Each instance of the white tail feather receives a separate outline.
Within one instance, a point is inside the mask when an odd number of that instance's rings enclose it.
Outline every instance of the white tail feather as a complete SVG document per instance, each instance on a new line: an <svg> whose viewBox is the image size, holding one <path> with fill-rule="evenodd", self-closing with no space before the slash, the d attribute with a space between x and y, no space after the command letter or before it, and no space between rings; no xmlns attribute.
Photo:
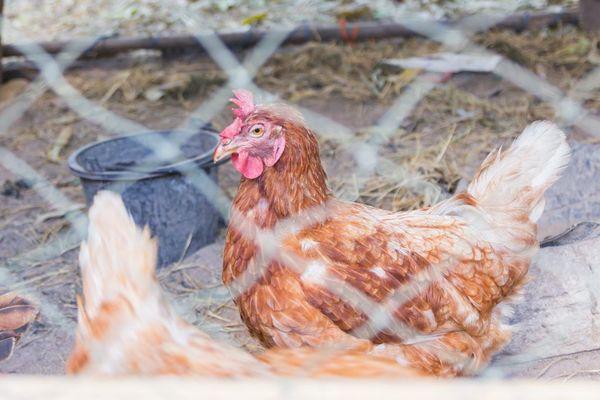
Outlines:
<svg viewBox="0 0 600 400"><path fill-rule="evenodd" d="M514 209L526 211L531 222L536 222L543 212L544 204L543 194L560 176L562 172L567 165L570 157L570 148L566 141L564 133L553 123L549 121L537 121L528 126L507 151L499 151L488 156L474 179L469 185L467 191L477 200L477 204L488 211Z"/></svg>
<svg viewBox="0 0 600 400"><path fill-rule="evenodd" d="M84 302L78 300L79 308L78 332L76 346L67 368L71 373L118 374L192 374L208 376L247 376L267 374L267 370L250 355L233 347L213 341L203 332L179 318L162 296L162 292L155 276L157 253L157 243L150 235L149 228L139 229L127 211L119 195L109 192L100 192L96 196L89 212L88 242L81 244L80 256L83 284Z"/></svg>
<svg viewBox="0 0 600 400"><path fill-rule="evenodd" d="M126 297L133 306L140 302L148 301L148 296L156 297L160 292L154 275L157 256L157 243L151 236L148 228L142 229L138 228L126 209L120 196L112 192L104 191L97 194L89 211L88 240L81 245L79 258L81 269L85 302L85 311L88 317L93 317L104 300L110 300L118 296Z"/></svg>

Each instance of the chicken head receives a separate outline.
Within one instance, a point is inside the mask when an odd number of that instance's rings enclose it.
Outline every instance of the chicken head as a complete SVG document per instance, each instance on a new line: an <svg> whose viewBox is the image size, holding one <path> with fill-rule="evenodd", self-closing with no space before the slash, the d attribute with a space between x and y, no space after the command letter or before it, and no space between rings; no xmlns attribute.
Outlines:
<svg viewBox="0 0 600 400"><path fill-rule="evenodd" d="M254 179L262 175L265 168L273 166L280 159L285 147L285 138L282 125L278 124L277 120L262 112L260 108L254 105L252 93L242 90L234 91L235 97L230 100L240 108L232 110L236 117L233 122L220 133L220 140L213 157L215 162L220 160L227 156L231 155L233 165L246 179Z"/></svg>

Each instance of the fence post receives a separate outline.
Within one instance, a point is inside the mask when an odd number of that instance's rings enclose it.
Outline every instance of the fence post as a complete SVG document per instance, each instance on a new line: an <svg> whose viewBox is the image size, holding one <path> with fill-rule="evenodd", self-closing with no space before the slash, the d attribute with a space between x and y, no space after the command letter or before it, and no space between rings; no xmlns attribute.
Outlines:
<svg viewBox="0 0 600 400"><path fill-rule="evenodd" d="M3 12L4 4L4 0L0 0L0 22L1 20L0 27L0 86L3 82L3 71L2 54L3 56L2 47L2 31L4 27L4 17Z"/></svg>

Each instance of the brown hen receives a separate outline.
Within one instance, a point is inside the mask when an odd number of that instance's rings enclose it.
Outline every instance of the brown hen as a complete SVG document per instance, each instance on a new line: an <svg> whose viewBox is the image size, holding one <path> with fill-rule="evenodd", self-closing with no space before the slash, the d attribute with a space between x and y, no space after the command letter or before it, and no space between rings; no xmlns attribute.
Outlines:
<svg viewBox="0 0 600 400"><path fill-rule="evenodd" d="M95 198L89 214L90 220L87 243L81 244L80 259L83 287L83 299L78 299L79 312L76 344L67 364L67 372L73 374L114 375L184 375L226 377L253 377L282 375L357 377L396 377L419 376L423 373L400 364L393 358L345 349L323 351L312 348L270 350L256 358L238 348L212 340L209 336L194 326L187 323L176 315L164 297L155 275L157 246L148 229L140 230L128 214L120 197L112 192L100 192Z"/></svg>
<svg viewBox="0 0 600 400"><path fill-rule="evenodd" d="M295 110L281 105L255 106L250 92L236 91L235 121L221 133L221 141L215 152L215 161L231 154L234 167L243 175L234 203L224 251L223 280L231 289L243 319L252 333L267 346L295 347L304 346L345 346L366 349L375 344L374 352L396 356L398 361L431 374L450 376L476 373L509 339L510 333L500 320L510 309L506 306L523 284L532 256L537 252L536 223L544 208L544 193L557 179L568 162L570 151L563 134L551 121L536 122L528 126L508 150L494 152L489 155L466 190L430 208L408 212L393 212L335 199L328 188L315 136Z"/></svg>

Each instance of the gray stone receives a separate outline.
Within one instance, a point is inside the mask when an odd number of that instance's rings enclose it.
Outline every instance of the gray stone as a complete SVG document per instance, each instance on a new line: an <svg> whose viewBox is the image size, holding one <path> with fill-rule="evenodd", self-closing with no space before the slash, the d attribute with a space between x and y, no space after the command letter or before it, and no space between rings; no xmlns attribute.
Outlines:
<svg viewBox="0 0 600 400"><path fill-rule="evenodd" d="M515 312L510 322L515 328L512 340L503 352L495 358L491 371L500 370L503 375L516 376L537 376L548 372L547 367L568 358L571 363L563 363L563 368L555 368L554 375L565 373L573 362L579 365L577 369L570 372L598 369L597 359L588 355L600 349L600 308L597 301L600 296L600 237L596 236L598 226L586 224L590 228L586 237L582 232L582 228L574 230L564 235L551 246L541 249L530 269L530 282L525 286L524 297L514 308Z"/></svg>
<svg viewBox="0 0 600 400"><path fill-rule="evenodd" d="M578 242L584 240L594 239L600 237L600 223L587 222L581 222L573 226L566 231L560 234L547 238L540 243L540 248L561 246Z"/></svg>
<svg viewBox="0 0 600 400"><path fill-rule="evenodd" d="M572 149L572 158L563 176L546 192L546 203L544 212L538 223L539 228L538 236L540 240L556 235L583 221L600 222L600 144L571 143ZM469 181L461 178L457 186L457 192L465 190ZM469 176L473 175L479 166L475 165L466 169Z"/></svg>
<svg viewBox="0 0 600 400"><path fill-rule="evenodd" d="M567 229L571 226L582 221L600 222L600 144L590 144L574 143L572 147L572 158L562 178L547 191L546 198L546 205L545 210L539 222L539 237L543 238L554 235Z"/></svg>
<svg viewBox="0 0 600 400"><path fill-rule="evenodd" d="M55 327L54 329L32 332L27 332L17 346L11 358L1 363L0 364L0 373L43 374L63 374L65 369L65 363L74 344L75 326L74 324L62 329Z"/></svg>

